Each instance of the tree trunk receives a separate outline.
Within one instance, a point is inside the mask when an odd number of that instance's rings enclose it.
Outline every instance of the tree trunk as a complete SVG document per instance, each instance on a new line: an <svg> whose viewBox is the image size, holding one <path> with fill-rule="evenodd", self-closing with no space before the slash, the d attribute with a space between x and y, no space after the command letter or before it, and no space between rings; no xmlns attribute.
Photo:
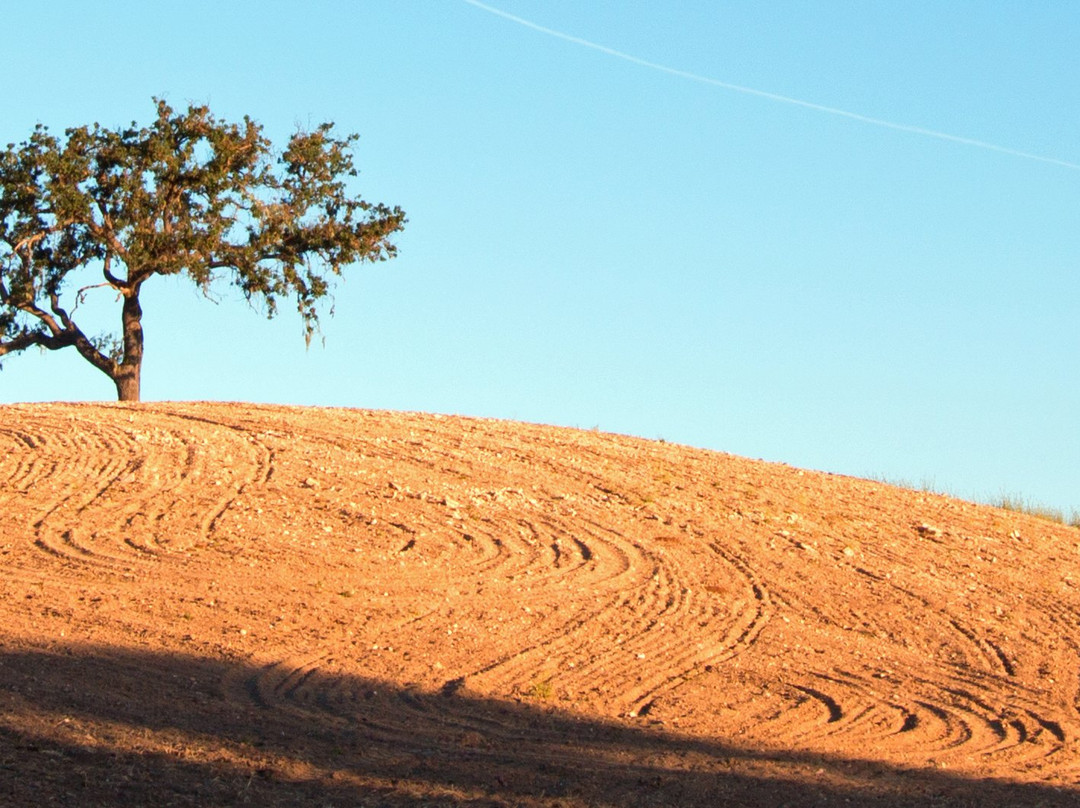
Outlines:
<svg viewBox="0 0 1080 808"><path fill-rule="evenodd" d="M116 386L119 401L138 402L140 399L140 369L136 367L130 370L122 367L119 374L113 379Z"/></svg>
<svg viewBox="0 0 1080 808"><path fill-rule="evenodd" d="M123 345L124 349L123 359L116 368L116 372L113 378L120 401L140 401L140 389L141 365L143 357L143 333L141 325L142 312L138 297L141 282L133 284L125 293L122 312Z"/></svg>

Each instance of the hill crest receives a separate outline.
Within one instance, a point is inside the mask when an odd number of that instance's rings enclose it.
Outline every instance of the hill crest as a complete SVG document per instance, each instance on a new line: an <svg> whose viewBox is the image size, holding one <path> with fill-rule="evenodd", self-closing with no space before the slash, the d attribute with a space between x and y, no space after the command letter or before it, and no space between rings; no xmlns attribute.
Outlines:
<svg viewBox="0 0 1080 808"><path fill-rule="evenodd" d="M4 563L0 730L30 745L189 761L197 770L270 771L262 798L275 805L274 781L323 782L392 800L544 802L552 793L540 764L564 770L564 804L595 804L631 784L630 771L657 772L650 799L710 803L703 773L723 771L764 789L805 782L847 796L962 791L980 778L1070 785L1076 768L1080 534L1073 528L948 497L621 435L454 416L233 404L179 404L6 406L0 433L0 553ZM53 675L56 670L94 682L123 681L130 693L66 694ZM254 715L311 733L298 747L261 736ZM161 704L155 696L179 670L196 682ZM501 719L499 710L531 710L537 736L523 742L521 718ZM571 762L603 759L606 785L595 785ZM48 785L60 775L24 754L18 763ZM368 754L320 740L322 732L367 744ZM209 715L234 714L233 733L214 730ZM468 762L448 773L430 759L451 754ZM203 724L172 718L178 697ZM576 734L613 732L601 751ZM932 780L943 767L959 776L957 782Z"/></svg>

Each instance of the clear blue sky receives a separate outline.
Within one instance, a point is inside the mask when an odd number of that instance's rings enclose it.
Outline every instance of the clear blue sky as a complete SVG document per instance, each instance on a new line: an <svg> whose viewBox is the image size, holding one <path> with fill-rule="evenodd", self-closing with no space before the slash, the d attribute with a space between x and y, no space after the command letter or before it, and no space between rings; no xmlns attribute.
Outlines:
<svg viewBox="0 0 1080 808"><path fill-rule="evenodd" d="M607 2L490 0L490 6L558 32L694 76L1075 164L1071 167L873 124L671 73L528 27L460 0L301 2L5 3L2 142L22 141L38 121L56 130L97 120L110 126L151 119L154 94L180 106L194 100L231 119L250 113L275 140L328 119L358 134L359 193L401 207L410 215L397 261L358 269L336 290L336 316L324 321L325 345L305 350L300 322L287 311L270 323L223 286L216 306L179 282L160 280L145 288L145 399L222 399L432 411L501 417L631 433L836 472L907 479L978 499L1009 492L1068 510L1080 503L1080 91L1080 5L1073 2ZM40 355L35 351L3 362L0 401L112 398L112 383L72 353Z"/></svg>

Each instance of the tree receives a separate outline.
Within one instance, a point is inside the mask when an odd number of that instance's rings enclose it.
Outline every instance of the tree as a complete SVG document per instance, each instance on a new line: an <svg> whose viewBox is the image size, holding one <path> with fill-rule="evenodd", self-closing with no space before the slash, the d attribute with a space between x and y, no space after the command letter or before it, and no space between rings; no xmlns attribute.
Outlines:
<svg viewBox="0 0 1080 808"><path fill-rule="evenodd" d="M275 155L260 126L246 116L241 124L217 120L204 105L176 114L164 101L156 99L157 118L150 126L110 130L97 125L67 129L61 140L39 124L27 141L0 151L0 357L35 346L52 351L71 347L114 382L120 401L139 401L144 344L140 291L156 275L185 275L208 296L215 281L225 278L238 287L250 303L261 302L273 318L280 298L294 298L308 343L319 329L319 302L330 293L330 282L352 263L386 260L397 253L389 238L407 222L402 210L349 195L347 179L356 175L350 148L357 135L334 138L330 122L292 136L283 151ZM88 336L75 321L78 305L97 288L112 289L120 306L120 331L98 337ZM96 283L72 289L88 272L101 275Z"/></svg>

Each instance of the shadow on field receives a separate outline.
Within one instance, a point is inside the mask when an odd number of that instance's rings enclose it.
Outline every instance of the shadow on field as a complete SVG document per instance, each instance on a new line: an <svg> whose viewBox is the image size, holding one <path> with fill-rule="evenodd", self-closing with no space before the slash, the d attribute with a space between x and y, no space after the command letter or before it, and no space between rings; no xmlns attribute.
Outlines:
<svg viewBox="0 0 1080 808"><path fill-rule="evenodd" d="M803 806L828 804L858 806L1076 806L1080 793L1041 786L971 780L932 770L906 770L868 760L768 751L597 720L586 720L541 706L473 697L461 683L448 683L441 693L422 692L395 684L278 666L263 668L213 659L110 648L76 646L49 650L14 651L0 647L0 805L311 806L724 806L728 805Z"/></svg>

